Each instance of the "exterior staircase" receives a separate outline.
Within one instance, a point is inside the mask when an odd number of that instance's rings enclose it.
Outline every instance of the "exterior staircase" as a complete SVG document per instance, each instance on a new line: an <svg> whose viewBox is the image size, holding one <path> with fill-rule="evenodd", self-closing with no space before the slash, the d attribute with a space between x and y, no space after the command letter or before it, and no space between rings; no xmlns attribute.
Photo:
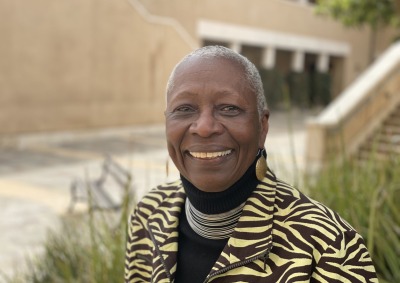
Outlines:
<svg viewBox="0 0 400 283"><path fill-rule="evenodd" d="M331 161L337 159L341 159L357 157L361 159L368 160L372 157L384 159L400 155L400 40L390 46L382 55L316 117L311 118L307 123L306 162L312 173Z"/></svg>
<svg viewBox="0 0 400 283"><path fill-rule="evenodd" d="M383 122L380 128L373 133L361 146L358 153L358 157L362 160L369 160L371 157L375 160L384 160L388 159L392 157L400 157L400 103L390 114Z"/></svg>

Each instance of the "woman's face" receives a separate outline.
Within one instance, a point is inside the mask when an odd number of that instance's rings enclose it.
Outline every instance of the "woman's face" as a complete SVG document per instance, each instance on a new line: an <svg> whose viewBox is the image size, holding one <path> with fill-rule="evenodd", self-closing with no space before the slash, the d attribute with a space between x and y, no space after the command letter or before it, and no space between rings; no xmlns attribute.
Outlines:
<svg viewBox="0 0 400 283"><path fill-rule="evenodd" d="M259 148L263 148L268 129L268 112L264 113L260 119L258 115L256 97L246 82L243 72L242 67L226 59L218 58L203 59L198 57L194 57L180 65L175 74L173 87L167 97L166 120L166 131L168 150L171 158L181 174L199 189L208 192L216 192L225 190L236 182L245 172L254 160Z"/></svg>

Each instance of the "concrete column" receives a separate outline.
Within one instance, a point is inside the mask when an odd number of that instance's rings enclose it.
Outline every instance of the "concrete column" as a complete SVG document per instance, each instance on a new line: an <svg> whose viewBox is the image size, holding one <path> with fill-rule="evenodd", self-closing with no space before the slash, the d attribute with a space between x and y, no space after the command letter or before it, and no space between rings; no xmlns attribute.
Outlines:
<svg viewBox="0 0 400 283"><path fill-rule="evenodd" d="M322 73L327 73L329 70L329 55L325 54L319 54L317 61L317 70Z"/></svg>
<svg viewBox="0 0 400 283"><path fill-rule="evenodd" d="M297 50L295 51L294 51L292 59L292 71L299 72L303 72L304 70L304 63L305 55L303 51L301 50Z"/></svg>
<svg viewBox="0 0 400 283"><path fill-rule="evenodd" d="M267 69L272 69L275 67L276 59L276 50L274 47L268 46L263 49L262 59L261 66Z"/></svg>
<svg viewBox="0 0 400 283"><path fill-rule="evenodd" d="M238 53L242 52L241 51L241 44L238 42L233 42L230 44L230 48L234 51Z"/></svg>

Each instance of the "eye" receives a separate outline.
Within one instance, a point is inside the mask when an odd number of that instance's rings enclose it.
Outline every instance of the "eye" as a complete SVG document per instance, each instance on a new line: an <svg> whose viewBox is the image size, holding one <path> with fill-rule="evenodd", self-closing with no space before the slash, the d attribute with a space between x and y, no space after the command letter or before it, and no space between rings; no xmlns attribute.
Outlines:
<svg viewBox="0 0 400 283"><path fill-rule="evenodd" d="M166 111L166 117L173 119L181 119L190 117L196 114L197 109L192 105L188 104L183 104L177 106L170 111Z"/></svg>
<svg viewBox="0 0 400 283"><path fill-rule="evenodd" d="M236 115L240 113L241 111L242 110L238 107L233 105L225 105L220 108L220 110L226 115Z"/></svg>
<svg viewBox="0 0 400 283"><path fill-rule="evenodd" d="M174 112L179 113L186 113L191 112L196 110L191 106L189 105L183 105L181 106L180 106L174 109Z"/></svg>

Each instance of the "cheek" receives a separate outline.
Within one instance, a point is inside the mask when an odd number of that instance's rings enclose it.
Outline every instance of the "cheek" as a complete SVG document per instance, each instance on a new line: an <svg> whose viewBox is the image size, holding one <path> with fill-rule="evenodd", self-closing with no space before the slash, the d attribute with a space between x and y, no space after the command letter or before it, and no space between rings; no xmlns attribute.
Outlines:
<svg viewBox="0 0 400 283"><path fill-rule="evenodd" d="M166 131L167 147L170 155L173 160L176 160L177 157L180 153L180 149L183 137L185 132L184 128L182 124L184 124L176 121L167 121L166 124Z"/></svg>
<svg viewBox="0 0 400 283"><path fill-rule="evenodd" d="M237 124L235 128L234 127L235 135L237 138L239 144L252 148L254 147L258 147L259 141L261 138L261 132L259 124L249 123L248 124L239 126Z"/></svg>
<svg viewBox="0 0 400 283"><path fill-rule="evenodd" d="M181 160L180 155L179 145L177 145L176 140L175 142L174 136L171 132L167 131L166 133L167 139L167 147L168 153L171 159L177 168L179 168L180 163L179 160Z"/></svg>

